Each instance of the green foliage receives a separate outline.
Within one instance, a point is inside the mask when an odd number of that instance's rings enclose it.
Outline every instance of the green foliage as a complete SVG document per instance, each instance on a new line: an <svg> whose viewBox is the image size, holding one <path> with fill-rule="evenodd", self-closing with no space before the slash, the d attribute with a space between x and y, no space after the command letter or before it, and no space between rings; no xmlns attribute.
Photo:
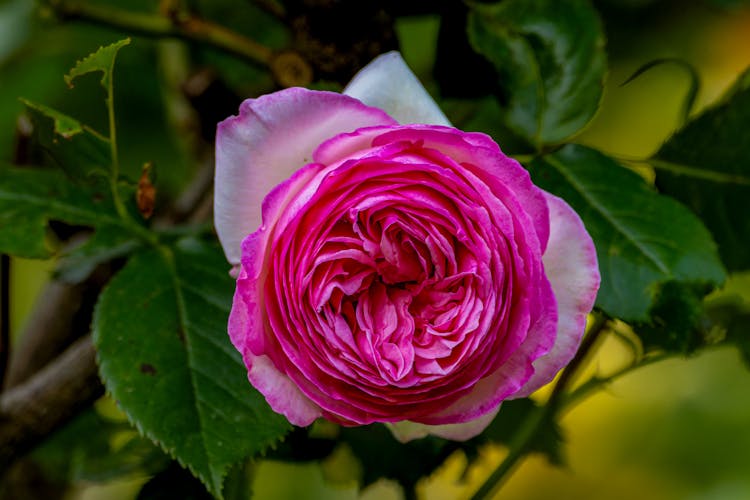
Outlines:
<svg viewBox="0 0 750 500"><path fill-rule="evenodd" d="M473 440L476 444L485 444L489 442L499 444L510 445L516 437L519 430L524 423L533 418L533 413L539 411L540 407L529 398L507 401L502 404L501 409L497 416L484 432L478 437ZM534 436L528 447L529 452L542 453L551 463L562 466L565 462L562 449L563 441L562 430L551 414L543 415L544 422L541 426L541 431Z"/></svg>
<svg viewBox="0 0 750 500"><path fill-rule="evenodd" d="M72 87L75 78L89 73L101 71L102 75L100 82L103 87L109 94L113 86L112 77L116 57L119 50L130 43L131 39L127 38L100 48L96 51L78 62L64 77L66 83Z"/></svg>
<svg viewBox="0 0 750 500"><path fill-rule="evenodd" d="M54 249L52 241L48 237L48 222L52 220L65 222L71 224L95 227L101 225L122 226L108 193L96 187L84 187L73 184L60 172L55 170L5 167L0 169L0 251L27 258L45 258L51 256Z"/></svg>
<svg viewBox="0 0 750 500"><path fill-rule="evenodd" d="M468 34L473 47L493 64L497 72L499 98L505 109L504 121L511 129L525 137L538 149L543 145L558 143L579 131L595 115L601 95L606 66L602 28L593 7L587 0L547 0L530 2L522 0L509 0L488 5L476 4L469 17Z"/></svg>
<svg viewBox="0 0 750 500"><path fill-rule="evenodd" d="M35 139L43 150L47 153L54 163L65 171L70 179L91 182L108 175L111 164L110 145L109 139L101 135L89 127L62 113L46 106L23 100L34 126Z"/></svg>
<svg viewBox="0 0 750 500"><path fill-rule="evenodd" d="M657 171L656 181L660 190L682 201L701 217L716 239L723 260L729 270L741 270L750 268L750 253L746 244L750 239L750 217L738 215L748 213L748 201L750 197L750 95L750 70L740 77L728 96L719 104L707 110L690 122L667 141L651 161Z"/></svg>
<svg viewBox="0 0 750 500"><path fill-rule="evenodd" d="M248 384L245 369L238 353L230 343L226 331L227 318L232 301L232 284L223 255L217 246L185 240L175 247L149 251L135 255L106 288L98 302L93 326L101 373L108 389L131 420L141 431L200 478L214 495L220 496L224 477L231 466L248 456L262 451L282 437L290 428L284 418L272 412L262 397Z"/></svg>
<svg viewBox="0 0 750 500"><path fill-rule="evenodd" d="M112 225L103 225L98 227L95 232L78 245L66 248L59 256L55 274L56 279L69 283L77 283L86 279L94 270L97 266L111 260L127 256L144 244L120 226Z"/></svg>
<svg viewBox="0 0 750 500"><path fill-rule="evenodd" d="M152 442L138 435L129 424L105 419L93 408L86 411L56 433L33 453L33 457L51 476L70 481L91 481L100 482L142 474L156 473L165 467L170 460ZM83 434L88 439L80 439Z"/></svg>
<svg viewBox="0 0 750 500"><path fill-rule="evenodd" d="M612 316L628 320L646 320L659 284L672 280L719 285L724 279L724 271L711 236L697 217L674 200L656 193L636 174L622 167L612 159L594 150L576 145L567 145L555 153L541 157L530 164L530 171L537 184L568 201L581 217L596 246L602 280L596 304Z"/></svg>
<svg viewBox="0 0 750 500"><path fill-rule="evenodd" d="M694 352L705 343L706 339L702 333L702 322L704 311L702 300L708 291L705 286L692 286L670 281L660 285L655 295L654 302L649 313L649 321L635 324L635 328L646 352L653 350L663 350L667 352L687 355Z"/></svg>

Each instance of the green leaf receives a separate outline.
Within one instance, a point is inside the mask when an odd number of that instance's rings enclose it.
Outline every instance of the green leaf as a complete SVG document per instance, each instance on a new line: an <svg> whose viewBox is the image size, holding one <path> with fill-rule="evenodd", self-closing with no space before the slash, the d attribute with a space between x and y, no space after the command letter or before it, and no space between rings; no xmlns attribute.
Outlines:
<svg viewBox="0 0 750 500"><path fill-rule="evenodd" d="M723 261L730 270L750 269L750 252L747 245L750 240L750 219L747 215L750 196L750 69L739 78L732 91L720 104L705 111L670 138L650 161L656 170L656 184L660 190L680 200L698 214L715 237Z"/></svg>
<svg viewBox="0 0 750 500"><path fill-rule="evenodd" d="M472 440L477 445L488 441L508 445L512 443L524 423L538 410L538 406L530 399L525 398L516 400L504 401L498 414L486 429L478 436ZM565 463L562 451L563 440L562 429L555 419L552 413L548 412L544 415L545 421L541 427L541 431L535 435L529 446L529 451L543 454L553 465L561 465Z"/></svg>
<svg viewBox="0 0 750 500"><path fill-rule="evenodd" d="M105 225L100 227L84 241L80 245L67 249L59 256L57 267L55 271L55 278L68 283L78 283L86 279L97 266L110 260L126 256L138 248L142 243L120 227Z"/></svg>
<svg viewBox="0 0 750 500"><path fill-rule="evenodd" d="M99 356L100 372L107 388L137 428L199 477L214 495L221 496L223 478L231 466L249 456L262 451L282 437L291 428L286 420L272 411L263 398L248 382L246 370L238 353L229 341L226 328L228 315L232 303L233 283L227 272L228 266L220 249L194 240L184 240L174 248L149 251L135 255L102 293L95 312L93 327L95 341Z"/></svg>
<svg viewBox="0 0 750 500"><path fill-rule="evenodd" d="M704 286L685 284L670 281L659 286L654 299L654 303L649 313L649 320L644 323L636 323L633 327L641 341L645 352L657 350L686 355L691 354L708 342L702 332L703 308L702 299L709 290Z"/></svg>
<svg viewBox="0 0 750 500"><path fill-rule="evenodd" d="M121 222L112 203L108 192L92 187L84 187L73 184L60 171L54 170L6 167L0 169L0 252L28 258L47 258L53 253L53 248L47 237L48 221L54 220L76 225L93 226L104 225L119 226Z"/></svg>
<svg viewBox="0 0 750 500"><path fill-rule="evenodd" d="M92 129L72 118L49 107L22 99L31 117L34 128L34 134L37 141L42 148L53 160L60 167L74 180L90 180L93 175L107 176L111 165L110 145L109 140Z"/></svg>
<svg viewBox="0 0 750 500"><path fill-rule="evenodd" d="M152 474L165 468L169 461L168 457L150 441L140 436L125 422L115 422L104 418L91 408L80 415L41 444L33 453L34 460L42 465L51 476L68 482L89 481L107 481L137 474ZM113 446L116 439L118 446Z"/></svg>
<svg viewBox="0 0 750 500"><path fill-rule="evenodd" d="M363 465L363 486L369 485L381 478L389 478L397 481L403 486L405 491L412 491L420 478L428 476L441 466L449 455L458 448L458 443L430 436L403 444L395 440L391 432L382 424L364 426L341 429L340 440L348 445Z"/></svg>
<svg viewBox="0 0 750 500"><path fill-rule="evenodd" d="M553 154L538 158L530 166L530 171L537 185L565 199L580 215L596 246L602 280L596 304L610 315L623 319L646 321L659 284L669 281L718 284L724 280L724 271L711 236L699 219L683 206L668 197L658 194L636 174L622 167L612 159L594 150L579 145L568 145Z"/></svg>
<svg viewBox="0 0 750 500"><path fill-rule="evenodd" d="M111 87L111 77L114 66L116 56L119 50L126 45L130 44L130 37L106 46L101 47L96 51L83 59L78 61L75 65L64 78L68 86L72 87L74 78L93 72L101 71L103 74L100 82L103 88L108 92Z"/></svg>
<svg viewBox="0 0 750 500"><path fill-rule="evenodd" d="M704 325L706 337L717 342L728 342L736 345L742 356L745 366L750 370L750 272L732 274L723 289L707 298L705 302L706 319Z"/></svg>
<svg viewBox="0 0 750 500"><path fill-rule="evenodd" d="M493 64L498 74L499 98L506 108L505 121L509 127L527 138L539 150L542 145L558 143L581 130L597 110L602 93L606 64L602 27L595 11L587 0L507 0L489 5L476 4L469 16L468 33L472 46Z"/></svg>
<svg viewBox="0 0 750 500"><path fill-rule="evenodd" d="M689 88L682 105L681 118L683 123L687 121L695 103L700 87L700 77L696 68L686 60L678 58L659 58L646 63L636 70L622 85L623 86L634 80L644 73L655 67L667 64L673 64L678 66L685 70L689 78Z"/></svg>

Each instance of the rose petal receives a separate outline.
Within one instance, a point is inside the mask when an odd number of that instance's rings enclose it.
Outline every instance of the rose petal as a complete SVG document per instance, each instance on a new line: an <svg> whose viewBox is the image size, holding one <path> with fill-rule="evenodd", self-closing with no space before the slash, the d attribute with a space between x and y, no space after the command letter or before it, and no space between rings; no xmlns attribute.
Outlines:
<svg viewBox="0 0 750 500"><path fill-rule="evenodd" d="M314 420L322 415L320 408L307 398L289 378L278 370L266 355L257 355L252 352L247 341L247 337L256 337L262 327L259 323L260 319L257 313L257 304L250 302L243 296L244 288L238 286L234 298L234 304L230 313L228 328L230 337L234 345L242 354L244 362L248 369L248 379L255 388L264 395L273 410L286 416L290 423L300 426L310 425ZM238 282L249 278L243 268L240 275Z"/></svg>
<svg viewBox="0 0 750 500"><path fill-rule="evenodd" d="M402 443L432 435L452 440L463 441L470 439L478 435L487 428L499 411L500 405L494 410L489 412L473 420L456 424L432 425L427 425L409 421L396 422L387 424L396 439Z"/></svg>
<svg viewBox="0 0 750 500"><path fill-rule="evenodd" d="M571 361L577 350L585 329L586 317L593 307L600 281L600 277L594 244L575 211L562 199L545 192L550 214L550 238L543 259L546 273L554 291L558 306L558 325L556 341L551 351L533 362L535 374L514 397L525 397L552 380L556 373Z"/></svg>
<svg viewBox="0 0 750 500"><path fill-rule="evenodd" d="M361 127L396 124L393 119L380 110L366 106L351 97L331 92L312 91L299 88L291 88L254 99L248 99L241 104L239 116L230 117L219 124L217 130L214 215L217 234L229 262L234 266L240 262L242 239L261 225L261 208L264 198L273 188L312 160L312 153L323 141L340 133L349 132Z"/></svg>
<svg viewBox="0 0 750 500"><path fill-rule="evenodd" d="M344 94L355 98L370 106L382 109L402 124L418 123L451 126L449 121L406 64L398 52L393 51L379 56L359 72L345 88Z"/></svg>

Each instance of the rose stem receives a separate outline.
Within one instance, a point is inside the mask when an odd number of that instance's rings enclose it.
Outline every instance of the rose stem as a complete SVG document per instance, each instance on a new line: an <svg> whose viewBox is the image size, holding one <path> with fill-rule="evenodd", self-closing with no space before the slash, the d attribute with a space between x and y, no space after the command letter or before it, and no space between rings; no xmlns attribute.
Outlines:
<svg viewBox="0 0 750 500"><path fill-rule="evenodd" d="M534 438L551 416L557 412L559 403L563 394L567 387L609 323L609 318L603 314L595 314L595 318L576 355L562 373L546 405L538 407L526 421L510 444L510 451L501 464L493 472L470 499L474 500L488 499L493 497L507 476L515 467L521 458L527 454Z"/></svg>

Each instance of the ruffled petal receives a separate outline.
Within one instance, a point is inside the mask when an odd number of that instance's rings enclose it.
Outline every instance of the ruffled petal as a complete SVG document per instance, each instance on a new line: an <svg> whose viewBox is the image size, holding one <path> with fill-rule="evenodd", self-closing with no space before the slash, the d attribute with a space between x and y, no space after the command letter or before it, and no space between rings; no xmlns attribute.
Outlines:
<svg viewBox="0 0 750 500"><path fill-rule="evenodd" d="M543 258L546 274L552 286L558 306L558 325L555 343L550 352L533 362L534 374L518 393L512 397L525 397L552 380L556 373L571 361L579 346L585 329L586 317L593 307L599 286L600 276L594 244L576 212L562 199L545 192L550 214L550 236L547 248Z"/></svg>
<svg viewBox="0 0 750 500"><path fill-rule="evenodd" d="M234 266L240 262L241 240L261 225L261 208L265 196L276 186L312 160L312 153L322 142L340 133L353 131L362 127L396 124L395 120L379 109L371 108L352 98L338 93L315 91L299 88L291 88L254 99L248 99L241 104L239 116L230 117L219 124L217 129L214 216L217 233L228 261Z"/></svg>
<svg viewBox="0 0 750 500"><path fill-rule="evenodd" d="M416 123L451 126L449 121L432 98L406 64L398 52L393 51L382 55L378 57L360 71L345 88L344 93L361 101L366 104L383 110L402 124L411 124Z"/></svg>

